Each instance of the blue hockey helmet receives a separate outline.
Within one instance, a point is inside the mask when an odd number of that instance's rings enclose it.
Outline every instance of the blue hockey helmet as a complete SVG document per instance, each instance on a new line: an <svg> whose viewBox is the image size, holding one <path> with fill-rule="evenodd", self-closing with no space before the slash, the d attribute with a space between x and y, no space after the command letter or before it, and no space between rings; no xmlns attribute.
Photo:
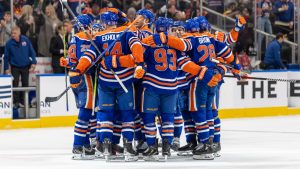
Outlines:
<svg viewBox="0 0 300 169"><path fill-rule="evenodd" d="M104 27L99 23L95 23L92 25L92 29L95 29L104 30Z"/></svg>
<svg viewBox="0 0 300 169"><path fill-rule="evenodd" d="M181 21L174 21L171 26L172 27L180 27L184 29L185 29L185 22Z"/></svg>
<svg viewBox="0 0 300 169"><path fill-rule="evenodd" d="M138 10L136 14L138 15L142 15L144 18L149 20L149 23L147 24L152 24L154 21L155 16L154 16L153 12L149 11L151 10L145 9L141 9L139 10Z"/></svg>
<svg viewBox="0 0 300 169"><path fill-rule="evenodd" d="M82 14L82 15L77 16L78 21L82 24L85 29L91 26L92 21L90 17L86 14ZM79 29L79 27L78 23L75 23L75 27L76 25Z"/></svg>
<svg viewBox="0 0 300 169"><path fill-rule="evenodd" d="M157 32L166 32L170 26L170 24L171 20L167 18L163 17L159 17L155 22L155 28Z"/></svg>
<svg viewBox="0 0 300 169"><path fill-rule="evenodd" d="M199 30L199 26L198 22L197 22L193 19L190 19L186 20L185 26L185 30L188 32L192 33L200 31Z"/></svg>
<svg viewBox="0 0 300 169"><path fill-rule="evenodd" d="M198 22L199 26L199 30L201 31L205 31L209 30L210 25L206 18L204 16L200 16L193 19L197 22Z"/></svg>
<svg viewBox="0 0 300 169"><path fill-rule="evenodd" d="M108 11L101 14L101 19L104 24L112 26L110 25L117 25L119 19L118 15L112 12Z"/></svg>

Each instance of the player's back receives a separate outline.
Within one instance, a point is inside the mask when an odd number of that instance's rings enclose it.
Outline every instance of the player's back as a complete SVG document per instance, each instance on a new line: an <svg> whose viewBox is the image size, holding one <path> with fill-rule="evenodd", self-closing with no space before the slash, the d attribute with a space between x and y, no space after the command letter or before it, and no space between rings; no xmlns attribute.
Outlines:
<svg viewBox="0 0 300 169"><path fill-rule="evenodd" d="M127 27L123 26L115 29L102 31L100 32L95 35L95 42L99 48L102 53L106 48L110 47L112 43L116 40L117 40L115 44L110 48L108 52L105 53L105 57L106 56L116 55L117 57L125 55L131 54L131 47L136 43L140 41L138 39L133 30L128 30L125 34L118 39L119 36L123 33L126 28ZM120 68L115 68L113 69L119 77L124 83L128 83L132 82L134 70L134 68L126 68L118 67ZM102 66L100 69L100 80L101 80L106 83L103 84L115 85L119 85L110 70L104 69Z"/></svg>
<svg viewBox="0 0 300 169"><path fill-rule="evenodd" d="M143 80L143 84L146 88L158 93L173 93L177 91L178 86L177 84L178 66L181 62L182 61L186 59L186 57L183 57L180 51L173 49L168 46L164 45L165 46L160 46L152 47L146 46L146 49L144 54L145 58L144 59L147 65L147 72L144 77Z"/></svg>
<svg viewBox="0 0 300 169"><path fill-rule="evenodd" d="M195 63L201 66L206 66L210 68L213 68L215 65L215 63L211 61L211 58L215 58L216 54L215 53L215 49L214 44L215 46L215 41L209 34L205 33L200 33L198 34L193 34L194 36L190 38L192 43L193 48L192 50L188 52L188 54Z"/></svg>
<svg viewBox="0 0 300 169"><path fill-rule="evenodd" d="M80 33L76 33L72 38L70 42L68 50L68 54L70 65L71 67L76 65L78 61L86 50L90 48L90 45L91 43L88 37L87 36L84 32L78 32Z"/></svg>

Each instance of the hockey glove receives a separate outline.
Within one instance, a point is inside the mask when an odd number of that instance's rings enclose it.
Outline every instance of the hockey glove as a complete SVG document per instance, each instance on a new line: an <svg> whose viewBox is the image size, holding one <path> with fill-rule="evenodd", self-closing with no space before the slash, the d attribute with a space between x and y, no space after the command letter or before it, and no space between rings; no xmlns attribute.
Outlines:
<svg viewBox="0 0 300 169"><path fill-rule="evenodd" d="M225 33L220 31L216 31L215 34L215 39L220 42L225 42L226 36L226 34Z"/></svg>
<svg viewBox="0 0 300 169"><path fill-rule="evenodd" d="M115 55L111 55L113 56L106 56L102 59L101 64L102 65L104 69L110 69L120 67L120 64L118 60L120 58Z"/></svg>
<svg viewBox="0 0 300 169"><path fill-rule="evenodd" d="M63 67L67 67L68 65L68 60L66 58L62 57L60 59L60 66Z"/></svg>
<svg viewBox="0 0 300 169"><path fill-rule="evenodd" d="M232 74L239 80L241 80L240 72L241 68L242 67L238 64L232 64L233 68L234 69L231 69Z"/></svg>
<svg viewBox="0 0 300 169"><path fill-rule="evenodd" d="M222 79L222 75L219 73L215 74L217 73L215 71L204 66L205 67L201 67L201 69L198 75L198 79L199 79L205 83L207 83L208 86L213 87L217 85L218 85L218 84Z"/></svg>
<svg viewBox="0 0 300 169"><path fill-rule="evenodd" d="M244 17L241 16L237 18L236 21L234 30L237 32L244 29L246 24L246 21Z"/></svg>
<svg viewBox="0 0 300 169"><path fill-rule="evenodd" d="M143 78L144 74L145 76L146 70L146 65L143 63L137 63L136 68L135 66L134 78L139 79Z"/></svg>
<svg viewBox="0 0 300 169"><path fill-rule="evenodd" d="M70 69L69 71L69 75L70 79L71 88L76 88L80 85L82 80L82 76L79 71L79 70L74 69Z"/></svg>

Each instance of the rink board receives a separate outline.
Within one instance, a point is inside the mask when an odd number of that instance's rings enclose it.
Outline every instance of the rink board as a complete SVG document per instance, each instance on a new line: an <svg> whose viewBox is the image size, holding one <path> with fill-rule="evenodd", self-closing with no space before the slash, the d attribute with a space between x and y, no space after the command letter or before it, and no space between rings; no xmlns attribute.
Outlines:
<svg viewBox="0 0 300 169"><path fill-rule="evenodd" d="M287 115L300 114L300 83L291 84L283 82L262 81L258 80L237 81L236 79L230 78L226 78L224 83L221 88L220 99L220 106L221 110L219 112L221 118L232 118L255 117L268 116ZM48 104L44 102L46 96L58 96L65 88L65 77L62 75L39 75L37 79L38 87L38 97L37 99L39 103L38 109L39 119L27 120L11 120L12 114L6 106L5 113L0 106L0 129L29 128L50 127L73 126L78 112L73 94L70 89L68 93L68 106L66 103L66 95L62 97L59 101ZM262 77L288 79L296 79L300 77L300 71L294 71L290 72L282 71L277 71L273 72L253 72L250 76L257 77ZM12 82L6 77L0 77L1 82Z"/></svg>

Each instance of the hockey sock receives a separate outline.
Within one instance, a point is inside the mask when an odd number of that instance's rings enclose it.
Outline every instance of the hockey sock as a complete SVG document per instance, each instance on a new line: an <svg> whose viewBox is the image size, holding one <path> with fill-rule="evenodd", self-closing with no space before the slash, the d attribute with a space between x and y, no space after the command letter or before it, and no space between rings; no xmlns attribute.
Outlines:
<svg viewBox="0 0 300 169"><path fill-rule="evenodd" d="M112 141L113 133L113 117L114 115L113 110L106 110L104 111L102 110L97 113L97 130L96 130L98 137L99 135L99 140L102 144L104 140L106 138L107 138L111 141Z"/></svg>
<svg viewBox="0 0 300 169"><path fill-rule="evenodd" d="M201 109L195 112L191 112L191 114L195 123L198 139L198 141L202 143L206 143L208 141L209 135L209 127L206 120L206 108L199 108Z"/></svg>
<svg viewBox="0 0 300 169"><path fill-rule="evenodd" d="M134 123L135 129L134 127L135 135L135 140L140 141L138 140L143 140L142 126L141 122L142 124L142 120L138 112L136 110L136 114Z"/></svg>
<svg viewBox="0 0 300 169"><path fill-rule="evenodd" d="M125 111L121 111L122 121L122 134L124 139L127 139L128 144L129 143L133 141L134 133L134 114L132 110L127 110L129 111L123 110Z"/></svg>
<svg viewBox="0 0 300 169"><path fill-rule="evenodd" d="M216 108L214 111L213 109L214 124L214 137L213 142L220 142L220 137L221 137L220 133L221 123L220 119L218 115L218 111Z"/></svg>
<svg viewBox="0 0 300 169"><path fill-rule="evenodd" d="M172 113L163 113L161 114L162 124L162 140L163 140L167 139L169 144L171 145L173 140L174 134L174 114Z"/></svg>
<svg viewBox="0 0 300 169"><path fill-rule="evenodd" d="M92 112L89 109L81 108L79 110L78 118L75 124L74 131L74 141L73 146L76 147L83 146L85 144L86 140L86 136L87 136L89 120Z"/></svg>
<svg viewBox="0 0 300 169"><path fill-rule="evenodd" d="M177 112L174 117L174 137L180 138L182 132L183 124L183 118L180 111L177 111Z"/></svg>
<svg viewBox="0 0 300 169"><path fill-rule="evenodd" d="M183 111L182 114L184 121L185 137L186 135L186 142L189 143L196 141L196 131L195 124L192 118L191 114L192 112L187 111Z"/></svg>
<svg viewBox="0 0 300 169"><path fill-rule="evenodd" d="M207 109L206 114L207 123L209 127L209 137L212 137L213 139L214 135L214 120L212 110L208 110Z"/></svg>
<svg viewBox="0 0 300 169"><path fill-rule="evenodd" d="M157 130L156 126L155 121L156 114L154 113L143 113L142 116L144 124L145 134L146 140L148 145L151 146L155 145L156 143L156 138Z"/></svg>
<svg viewBox="0 0 300 169"><path fill-rule="evenodd" d="M117 111L114 116L113 127L113 137L112 144L119 144L120 142L122 127L122 122L121 115L119 111Z"/></svg>
<svg viewBox="0 0 300 169"><path fill-rule="evenodd" d="M89 121L88 128L88 133L86 139L86 143L85 143L86 145L90 144L90 139L92 139L96 137L96 128L97 124L96 115L95 115L91 116L91 117Z"/></svg>

